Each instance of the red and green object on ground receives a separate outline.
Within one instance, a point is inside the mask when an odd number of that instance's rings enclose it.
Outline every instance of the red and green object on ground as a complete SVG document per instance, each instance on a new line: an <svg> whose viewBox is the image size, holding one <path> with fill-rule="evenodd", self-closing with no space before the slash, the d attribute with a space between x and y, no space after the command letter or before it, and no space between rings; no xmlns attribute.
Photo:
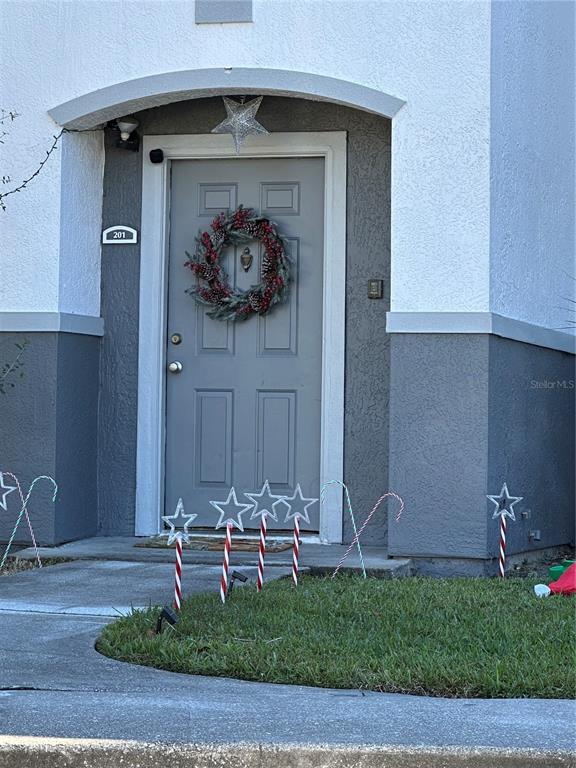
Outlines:
<svg viewBox="0 0 576 768"><path fill-rule="evenodd" d="M549 570L550 578L556 577L549 585L541 584L534 585L534 591L537 597L545 597L551 594L573 595L576 594L576 561L564 561L560 566L552 566Z"/></svg>
<svg viewBox="0 0 576 768"><path fill-rule="evenodd" d="M576 562L575 560L565 560L560 564L551 566L548 570L549 578L554 581L560 578L569 567Z"/></svg>
<svg viewBox="0 0 576 768"><path fill-rule="evenodd" d="M576 562L572 561L571 564L567 565L564 571L556 580L549 584L550 591L554 594L576 594Z"/></svg>

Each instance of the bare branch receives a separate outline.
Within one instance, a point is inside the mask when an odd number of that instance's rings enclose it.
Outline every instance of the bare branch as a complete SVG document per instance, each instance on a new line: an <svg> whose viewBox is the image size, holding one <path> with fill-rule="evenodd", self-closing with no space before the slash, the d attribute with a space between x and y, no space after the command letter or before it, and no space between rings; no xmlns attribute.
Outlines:
<svg viewBox="0 0 576 768"><path fill-rule="evenodd" d="M8 196L24 190L30 182L39 175L47 161L56 149L60 139L65 129L62 129L57 135L53 136L53 143L49 150L46 151L46 155L37 168L29 177L24 180L16 187L4 193L0 192L0 208L4 210L7 209L4 200Z"/></svg>

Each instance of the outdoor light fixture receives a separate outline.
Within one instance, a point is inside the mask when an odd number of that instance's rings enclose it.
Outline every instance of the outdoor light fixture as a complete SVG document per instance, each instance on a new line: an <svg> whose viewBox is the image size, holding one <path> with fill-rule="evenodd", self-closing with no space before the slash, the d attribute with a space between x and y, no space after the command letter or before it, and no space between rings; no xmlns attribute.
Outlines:
<svg viewBox="0 0 576 768"><path fill-rule="evenodd" d="M116 127L120 133L120 137L116 144L117 147L127 149L134 151L138 151L140 142L138 134L136 132L139 122L132 116L126 116L116 120Z"/></svg>
<svg viewBox="0 0 576 768"><path fill-rule="evenodd" d="M237 580L244 583L248 580L248 577L243 574L239 572L234 570L231 574L230 585L229 583L228 594L232 592L234 585L235 581Z"/></svg>
<svg viewBox="0 0 576 768"><path fill-rule="evenodd" d="M166 620L173 629L180 619L173 609L168 606L164 606L158 618L156 626L156 634L160 634L162 631L162 626L163 620Z"/></svg>

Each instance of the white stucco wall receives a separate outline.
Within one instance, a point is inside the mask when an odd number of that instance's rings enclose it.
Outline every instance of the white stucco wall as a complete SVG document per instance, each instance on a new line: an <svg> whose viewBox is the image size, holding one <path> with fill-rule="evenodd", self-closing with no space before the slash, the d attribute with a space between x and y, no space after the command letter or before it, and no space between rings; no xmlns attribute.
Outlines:
<svg viewBox="0 0 576 768"><path fill-rule="evenodd" d="M233 66L264 67L311 72L361 83L408 101L394 128L393 213L394 284L394 309L488 309L489 61L490 13L489 3L449 3L318 0L255 0L254 24L194 25L194 2L155 1L111 2L97 0L66 2L6 0L1 4L3 36L9 42L3 51L0 69L2 100L23 114L18 131L16 157L10 155L10 171L15 178L33 166L55 129L46 115L48 109L67 100L123 80L181 69ZM25 193L12 202L2 221L2 274L8 267L10 279L0 284L2 309L52 310L57 307L89 314L98 314L98 286L93 247L83 232L75 256L69 240L59 275L58 262L60 234L59 158L53 158L49 170ZM93 228L98 203L91 179L82 203ZM89 164L98 174L97 147L91 146ZM87 178L82 151L78 149L78 170ZM64 194L62 199L69 203L74 195ZM94 244L99 234L94 226Z"/></svg>
<svg viewBox="0 0 576 768"><path fill-rule="evenodd" d="M491 121L492 209L491 220L491 306L495 312L554 328L569 328L576 320L576 290L574 237L575 187L574 147L575 137L575 6L573 2L494 3L492 25L492 98Z"/></svg>
<svg viewBox="0 0 576 768"><path fill-rule="evenodd" d="M194 25L194 2L170 0L76 0L72 2L4 0L0 4L3 45L0 55L0 90L4 106L22 113L3 152L3 166L16 180L35 166L56 129L46 110L71 99L125 80L180 70L233 67L255 67L307 72L356 82L407 101L393 121L392 214L392 309L398 312L486 312L492 308L520 319L559 325L552 309L541 310L530 300L509 301L507 293L495 289L504 276L517 285L526 272L526 259L509 255L492 232L493 260L490 266L491 193L489 172L497 173L497 154L491 148L491 64L492 10L489 0L450 2L384 0L254 0L254 24ZM68 134L65 145L26 192L9 200L9 210L0 217L1 234L0 269L0 310L60 311L93 315L99 314L99 221L103 151L99 134ZM520 59L518 71L510 77L501 99L512 99L515 74L524 75ZM67 178L62 178L62 151L75 161L66 165ZM564 137L559 127L548 136L560 142ZM515 152L507 153L506 168L514 167ZM504 210L507 196L503 191L499 210ZM542 37L542 44L561 44ZM555 175L568 173L555 165ZM563 66L556 58L550 68Z"/></svg>

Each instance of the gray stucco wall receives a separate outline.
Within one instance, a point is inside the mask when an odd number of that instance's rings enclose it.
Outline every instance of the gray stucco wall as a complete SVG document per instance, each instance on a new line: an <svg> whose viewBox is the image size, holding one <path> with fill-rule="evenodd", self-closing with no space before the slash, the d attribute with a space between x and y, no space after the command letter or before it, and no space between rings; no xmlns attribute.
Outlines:
<svg viewBox="0 0 576 768"><path fill-rule="evenodd" d="M99 499L98 531L102 535L134 535L134 520L136 477L136 437L138 370L139 267L140 263L139 245L108 246L102 245L101 311L105 324L105 333L101 343L100 378L100 399L98 419L98 477ZM107 135L103 207L103 228L121 223L140 230L141 178L142 154L116 149L112 137Z"/></svg>
<svg viewBox="0 0 576 768"><path fill-rule="evenodd" d="M345 476L357 517L361 520L388 486L388 419L389 359L388 338L385 332L385 316L389 303L390 225L390 122L377 116L333 104L266 96L257 117L269 131L348 131L346 356ZM99 532L109 534L130 534L134 531L136 422L137 412L137 346L139 246L118 247L103 247L102 278L102 312L107 333L102 343L99 430ZM148 158L114 148L114 138L108 134L104 186L103 228L119 222L140 227L141 162ZM176 103L139 113L140 134L208 133L225 115L221 98ZM373 544L384 544L388 535L384 509L364 534ZM385 295L383 300L367 299L367 278L384 279ZM351 538L351 525L345 516L345 539Z"/></svg>
<svg viewBox="0 0 576 768"><path fill-rule="evenodd" d="M97 519L96 468L96 417L97 413L99 338L62 333L1 333L0 338L0 361L13 359L15 342L27 339L29 344L23 357L23 378L16 380L16 387L0 398L0 471L13 471L20 480L24 494L35 476L45 474L53 477L60 486L55 505L51 501L52 492L49 483L38 483L29 502L29 511L37 541L49 545L95 534ZM16 493L7 496L8 511L0 510L0 540L7 540L19 511ZM28 529L24 521L18 530L16 540L30 542Z"/></svg>
<svg viewBox="0 0 576 768"><path fill-rule="evenodd" d="M576 511L575 488L575 383L574 355L491 336L489 354L490 389L488 475L488 493L499 493L502 484L506 479L511 495L523 496L523 501L514 508L529 514L527 518L517 515L517 523L511 522L507 531L507 552L511 554L574 542L574 524ZM488 536L488 553L495 558L498 551L498 527L496 521L490 521ZM541 530L541 541L530 540L530 530Z"/></svg>
<svg viewBox="0 0 576 768"><path fill-rule="evenodd" d="M394 334L392 338L390 429L390 485L404 498L406 509L399 521L389 515L389 553L399 556L407 554L424 558L449 557L486 558L487 525L486 494L488 427L488 335Z"/></svg>
<svg viewBox="0 0 576 768"><path fill-rule="evenodd" d="M565 353L487 335L396 334L392 336L390 456L390 484L403 495L407 508L399 523L389 516L389 550L391 555L408 555L418 558L421 571L438 574L473 573L495 573L498 544L498 522L491 519L493 508L485 494L498 494L505 481L511 494L524 497L516 507L517 521L508 525L507 554L512 555L574 542L574 356ZM528 534L534 529L541 530L541 541L533 541Z"/></svg>

